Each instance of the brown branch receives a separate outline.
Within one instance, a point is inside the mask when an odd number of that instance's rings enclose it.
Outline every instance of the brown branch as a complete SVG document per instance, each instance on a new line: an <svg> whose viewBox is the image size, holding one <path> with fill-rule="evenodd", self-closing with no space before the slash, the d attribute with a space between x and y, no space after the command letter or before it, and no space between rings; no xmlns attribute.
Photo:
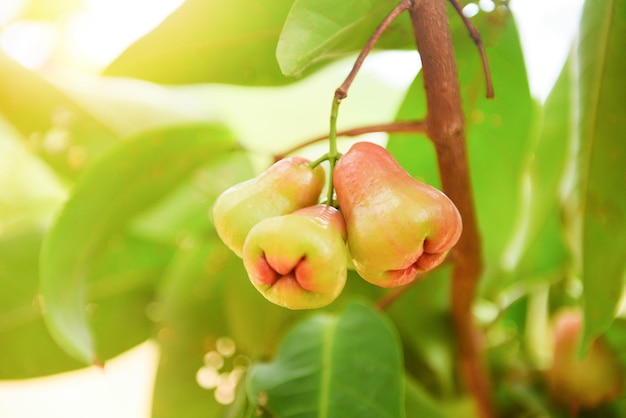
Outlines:
<svg viewBox="0 0 626 418"><path fill-rule="evenodd" d="M458 0L449 0L461 18L468 30L470 36L476 45L480 55L485 76L486 88L486 98L494 98L494 92L491 74L487 56L481 36L477 28L472 23L468 17L463 13L463 9Z"/></svg>
<svg viewBox="0 0 626 418"><path fill-rule="evenodd" d="M339 100L346 98L348 90L366 57L371 51L378 40L391 23L404 11L409 9L413 1L411 0L401 0L399 4L390 12L376 29L365 46L361 51L355 62L352 69L346 79L335 92L335 97Z"/></svg>
<svg viewBox="0 0 626 418"><path fill-rule="evenodd" d="M348 137L352 137L370 133L424 133L426 130L425 124L423 120L413 120L409 121L397 121L389 123L363 126L337 132L337 137L343 136ZM302 143L291 149L280 154L274 156L274 160L278 161L295 152L305 147L327 139L329 135L325 134Z"/></svg>
<svg viewBox="0 0 626 418"><path fill-rule="evenodd" d="M455 248L451 295L452 315L457 337L460 371L466 387L474 397L480 414L483 418L491 418L496 416L492 403L490 380L483 361L480 335L473 319L472 306L482 267L481 245L474 208L465 139L465 127L454 52L446 9L446 0L417 0L409 10L417 46L422 59L422 72L428 109L426 119L427 134L434 144L436 149L443 190L456 204L463 218L464 228L461 238Z"/></svg>

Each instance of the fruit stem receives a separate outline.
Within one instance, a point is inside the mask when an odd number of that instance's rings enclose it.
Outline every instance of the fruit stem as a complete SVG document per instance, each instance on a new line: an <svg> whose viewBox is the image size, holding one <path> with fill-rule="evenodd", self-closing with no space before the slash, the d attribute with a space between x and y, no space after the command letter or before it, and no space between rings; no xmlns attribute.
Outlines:
<svg viewBox="0 0 626 418"><path fill-rule="evenodd" d="M328 154L329 168L329 179L327 199L327 205L332 206L333 200L334 188L333 184L334 170L335 165L340 156L337 150L337 121L339 106L341 102L341 98L336 95L333 98L330 117L329 142L329 150Z"/></svg>
<svg viewBox="0 0 626 418"><path fill-rule="evenodd" d="M329 156L328 152L317 159L309 163L309 165L311 168L315 168L316 167L325 161L329 160Z"/></svg>

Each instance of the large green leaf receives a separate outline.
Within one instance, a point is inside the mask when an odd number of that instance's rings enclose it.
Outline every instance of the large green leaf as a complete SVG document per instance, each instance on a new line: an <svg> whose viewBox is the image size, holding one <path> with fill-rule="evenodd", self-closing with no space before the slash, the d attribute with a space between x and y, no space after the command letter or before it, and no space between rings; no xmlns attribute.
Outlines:
<svg viewBox="0 0 626 418"><path fill-rule="evenodd" d="M182 416L191 418L204 416L219 417L223 414L224 406L218 403L211 393L201 387L196 379L196 375L204 364L203 358L209 351L214 351L217 339L225 336L229 337L227 322L223 315L223 289L228 280L241 280L237 260L228 254L228 250L215 242L208 244L188 242L185 246L181 246L170 266L161 287L155 310L160 313L157 338L160 348L160 357L153 394L152 418L161 418ZM206 273L213 270L214 274Z"/></svg>
<svg viewBox="0 0 626 418"><path fill-rule="evenodd" d="M616 0L586 1L584 8L577 50L578 54L579 100L576 110L578 116L580 195L582 207L582 273L584 289L585 335L587 341L606 330L613 319L621 291L626 270L626 142L623 137L626 130L626 86L623 69L626 64L626 2Z"/></svg>
<svg viewBox="0 0 626 418"><path fill-rule="evenodd" d="M405 416L404 395L404 380L402 374L402 357L399 340L395 332L386 320L368 306L360 303L349 304L340 315L318 314L301 323L289 333L281 345L277 357L273 363L255 365L249 375L249 399L274 416L285 418L306 417L339 417L343 418L380 417L399 418Z"/></svg>
<svg viewBox="0 0 626 418"><path fill-rule="evenodd" d="M534 140L528 150L521 181L519 205L516 211L517 223L516 229L503 256L503 268L509 273L507 282L501 287L505 287L510 283L519 286L520 280L531 279L541 276L547 280L547 271L563 272L567 266L566 260L568 260L565 239L564 225L560 217L562 202L560 190L566 176L566 169L571 159L569 148L572 136L572 66L569 60L564 66L562 72L544 104L538 112Z"/></svg>
<svg viewBox="0 0 626 418"><path fill-rule="evenodd" d="M188 84L193 83L228 83L250 85L271 85L284 84L289 81L281 73L275 58L275 49L282 26L293 0L265 0L253 2L242 0L220 1L188 0L153 31L133 44L104 71L107 76L128 76L160 83Z"/></svg>
<svg viewBox="0 0 626 418"><path fill-rule="evenodd" d="M287 17L278 44L276 54L280 67L284 74L291 76L298 76L311 64L322 60L359 50L364 47L368 39L383 19L397 4L398 0L353 0L338 2L331 0L296 0ZM412 29L407 15L401 17L386 31L378 46L399 47L413 46Z"/></svg>
<svg viewBox="0 0 626 418"><path fill-rule="evenodd" d="M44 301L46 321L53 336L66 351L81 362L90 363L99 359L89 329L85 307L85 293L86 279L96 255L113 237L121 232L130 219L156 202L200 166L219 159L233 150L234 144L230 134L221 127L213 125L201 125L175 128L144 134L119 144L87 169L76 186L45 240L41 258L41 290Z"/></svg>
<svg viewBox="0 0 626 418"><path fill-rule="evenodd" d="M0 112L22 135L33 152L61 174L68 177L75 177L90 160L117 140L116 135L49 82L38 75L22 67L0 50Z"/></svg>
<svg viewBox="0 0 626 418"><path fill-rule="evenodd" d="M111 358L147 339L151 334L153 324L145 314L146 308L153 298L153 288L172 252L168 247L129 235L117 237L99 253L89 280L88 293L89 320L94 331L97 347L103 359ZM43 321L38 291L38 272L37 261L44 234L40 229L11 234L5 234L0 241L0 287L4 290L0 296L0 379L19 379L46 375L75 369L85 366L63 351L52 338Z"/></svg>

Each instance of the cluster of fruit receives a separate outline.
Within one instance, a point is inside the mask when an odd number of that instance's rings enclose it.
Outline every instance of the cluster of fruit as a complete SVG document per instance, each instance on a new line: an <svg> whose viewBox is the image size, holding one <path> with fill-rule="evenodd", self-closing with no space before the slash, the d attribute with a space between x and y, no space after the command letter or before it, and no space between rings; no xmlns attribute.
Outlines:
<svg viewBox="0 0 626 418"><path fill-rule="evenodd" d="M325 306L337 298L345 285L348 267L352 267L367 281L382 287L395 287L411 282L416 276L437 266L459 239L462 229L461 215L450 199L440 191L411 177L397 162L385 148L370 142L355 143L338 161L333 172L333 184L340 209L318 203L325 181L325 172L320 166L312 167L308 160L298 157L283 159L255 178L232 187L219 196L213 208L213 220L218 234L227 246L241 257L253 285L270 301L291 309L307 309Z"/></svg>

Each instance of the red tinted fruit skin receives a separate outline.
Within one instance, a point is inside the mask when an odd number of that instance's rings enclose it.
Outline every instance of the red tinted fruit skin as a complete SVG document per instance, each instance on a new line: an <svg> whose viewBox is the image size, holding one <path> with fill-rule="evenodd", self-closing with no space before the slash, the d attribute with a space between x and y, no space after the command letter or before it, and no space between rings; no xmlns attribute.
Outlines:
<svg viewBox="0 0 626 418"><path fill-rule="evenodd" d="M566 405L573 411L593 408L611 401L618 397L622 390L624 382L624 370L614 352L600 339L595 340L587 353L580 359L578 353L582 332L582 315L580 311L572 308L563 310L555 315L554 328L553 361L547 372L547 381L550 394L555 400Z"/></svg>
<svg viewBox="0 0 626 418"><path fill-rule="evenodd" d="M291 214L268 218L260 222L252 228L245 242L243 250L243 261L251 282L264 297L275 304L291 309L312 309L326 306L336 299L344 288L347 276L347 253L345 244L346 230L342 214L336 209L323 204L301 209Z"/></svg>
<svg viewBox="0 0 626 418"><path fill-rule="evenodd" d="M435 188L414 179L403 169L386 149L373 143L361 142L355 144L339 160L335 168L333 182L340 208L345 218L348 236L348 247L357 272L366 280L381 287L393 287L403 285L414 280L418 274L432 269L442 262L451 248L457 243L462 231L462 220L457 208L447 196Z"/></svg>
<svg viewBox="0 0 626 418"><path fill-rule="evenodd" d="M291 157L277 162L257 177L231 187L220 195L213 206L212 211L213 222L219 236L226 245L241 258L245 240L251 228L260 221L269 217L288 214L297 210L317 203L325 180L325 174L322 167L311 168L307 159L299 157Z"/></svg>

